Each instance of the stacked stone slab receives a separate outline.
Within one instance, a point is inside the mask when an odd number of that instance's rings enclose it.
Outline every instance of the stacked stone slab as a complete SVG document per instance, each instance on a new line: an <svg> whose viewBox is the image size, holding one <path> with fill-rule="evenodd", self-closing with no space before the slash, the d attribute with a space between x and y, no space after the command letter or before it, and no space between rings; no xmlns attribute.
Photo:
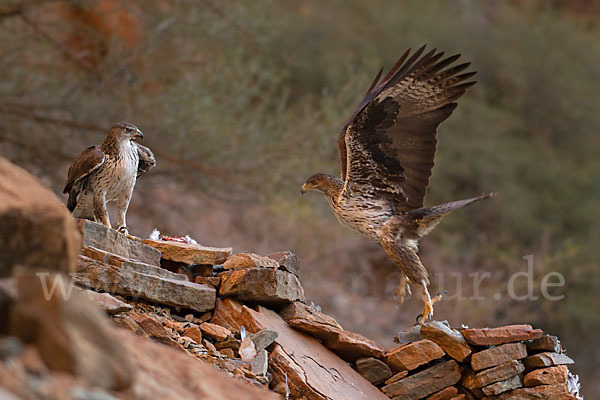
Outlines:
<svg viewBox="0 0 600 400"><path fill-rule="evenodd" d="M566 365L574 363L562 350L558 339L528 325L514 325L496 328L474 329L453 329L445 323L433 321L398 334L396 347L388 349L356 333L344 330L342 326L315 306L307 305L298 277L300 266L298 258L291 252L274 253L266 257L252 253L232 254L232 248L214 248L169 241L138 241L90 221L78 221L84 244L77 271L73 276L76 284L94 290L88 293L89 298L102 306L117 325L155 341L185 352L235 376L271 389L284 397L314 399L330 398L418 400L501 399L577 399L567 384L569 373Z"/></svg>

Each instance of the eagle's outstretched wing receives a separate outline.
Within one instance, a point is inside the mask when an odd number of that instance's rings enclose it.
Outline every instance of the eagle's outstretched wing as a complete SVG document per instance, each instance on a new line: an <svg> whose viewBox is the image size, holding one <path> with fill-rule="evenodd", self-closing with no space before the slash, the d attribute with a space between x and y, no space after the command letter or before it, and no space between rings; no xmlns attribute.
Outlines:
<svg viewBox="0 0 600 400"><path fill-rule="evenodd" d="M383 80L379 83L380 72L354 114L341 133L338 139L342 177L345 182L345 192L369 192L378 197L386 198L399 211L416 209L422 206L434 162L437 141L436 137L438 125L449 116L457 105L455 102L474 81L461 83L476 72L458 74L470 65L466 63L446 68L458 59L459 55L441 59L444 53L433 50L422 56L424 45L407 60L410 50L405 53Z"/></svg>
<svg viewBox="0 0 600 400"><path fill-rule="evenodd" d="M68 176L66 184L63 190L63 193L69 193L69 196L67 204L68 209L72 212L75 208L77 203L77 198L83 184L88 176L99 168L105 161L105 155L101 150L100 146L92 146L83 151L72 163L68 171Z"/></svg>
<svg viewBox="0 0 600 400"><path fill-rule="evenodd" d="M139 159L137 177L147 172L151 169L156 165L156 160L153 153L149 148L138 143L134 143L137 147Z"/></svg>

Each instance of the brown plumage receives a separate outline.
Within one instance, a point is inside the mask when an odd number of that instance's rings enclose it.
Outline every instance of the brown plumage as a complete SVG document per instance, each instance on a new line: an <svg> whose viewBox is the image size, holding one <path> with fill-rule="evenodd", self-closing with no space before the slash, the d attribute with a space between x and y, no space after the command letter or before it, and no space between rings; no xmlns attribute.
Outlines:
<svg viewBox="0 0 600 400"><path fill-rule="evenodd" d="M157 163L150 149L133 141L139 138L144 138L142 132L132 124L122 122L114 125L106 137L101 146L92 146L81 153L73 162L68 172L68 177L63 192L69 194L67 206L75 217L94 220L111 227L106 206L109 201L117 201L119 230L127 234L126 217L127 211L137 177L151 169Z"/></svg>
<svg viewBox="0 0 600 400"><path fill-rule="evenodd" d="M456 102L475 81L467 81L475 72L462 73L470 63L451 66L460 55L442 58L444 53L433 50L423 55L425 45L409 57L410 50L406 51L389 73L380 82L380 70L358 107L338 137L341 171L341 179L325 174L315 174L302 186L302 192L316 190L325 194L339 222L377 241L403 273L401 285L398 292L400 302L409 288L407 283L412 283L418 290L425 304L420 323L433 314L433 302L427 290L428 275L417 254L419 239L432 230L444 216L457 209L490 196L485 195L423 209L423 201L432 171L436 150L438 125L449 117L458 104Z"/></svg>

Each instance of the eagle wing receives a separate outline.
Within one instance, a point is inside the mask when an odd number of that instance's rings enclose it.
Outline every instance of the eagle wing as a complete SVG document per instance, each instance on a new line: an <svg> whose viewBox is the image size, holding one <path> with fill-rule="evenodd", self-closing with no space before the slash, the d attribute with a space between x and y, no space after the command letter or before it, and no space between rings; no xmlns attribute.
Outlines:
<svg viewBox="0 0 600 400"><path fill-rule="evenodd" d="M436 53L435 49L422 56L425 45L409 57L409 48L383 80L379 83L380 71L350 120L342 131L338 139L342 177L345 182L344 193L355 192L366 192L372 195L389 200L395 209L402 211L416 209L422 206L434 162L437 141L436 137L439 124L448 118L457 105L455 102L474 81L461 83L476 72L458 74L471 64L466 63L446 68L458 59L459 55L441 59L444 53Z"/></svg>
<svg viewBox="0 0 600 400"><path fill-rule="evenodd" d="M77 199L82 187L89 175L95 171L105 163L105 155L101 150L100 146L92 146L83 151L73 162L69 168L67 182L63 190L63 193L68 193L69 195L67 203L67 207L70 211L74 210L77 204Z"/></svg>
<svg viewBox="0 0 600 400"><path fill-rule="evenodd" d="M100 146L92 146L83 151L72 163L68 171L68 176L66 184L63 190L63 193L71 192L72 189L80 184L86 178L103 164L105 160L105 155L101 150Z"/></svg>
<svg viewBox="0 0 600 400"><path fill-rule="evenodd" d="M147 172L151 169L156 165L156 160L151 150L147 147L134 142L137 147L139 159L137 177Z"/></svg>

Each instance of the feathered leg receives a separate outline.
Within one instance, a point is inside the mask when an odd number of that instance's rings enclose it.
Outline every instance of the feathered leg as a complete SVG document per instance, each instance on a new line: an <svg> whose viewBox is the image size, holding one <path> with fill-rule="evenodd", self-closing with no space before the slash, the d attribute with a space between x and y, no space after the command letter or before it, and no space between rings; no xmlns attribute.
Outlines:
<svg viewBox="0 0 600 400"><path fill-rule="evenodd" d="M123 195L118 199L118 203L117 207L118 211L118 231L127 235L128 233L128 228L126 224L126 216L132 195L133 191L133 186L127 195Z"/></svg>
<svg viewBox="0 0 600 400"><path fill-rule="evenodd" d="M421 319L418 323L422 324L426 318L433 314L433 302L428 292L427 287L429 283L428 274L421 262L417 254L417 249L415 241L403 239L402 234L404 228L401 220L397 217L393 217L387 221L382 231L381 238L381 244L385 251L396 266L401 269L403 276L399 290L398 288L399 298L402 299L409 281L415 285L425 304Z"/></svg>
<svg viewBox="0 0 600 400"><path fill-rule="evenodd" d="M97 222L99 222L111 228L108 212L106 206L106 192L95 191L93 194L93 200L94 216Z"/></svg>

